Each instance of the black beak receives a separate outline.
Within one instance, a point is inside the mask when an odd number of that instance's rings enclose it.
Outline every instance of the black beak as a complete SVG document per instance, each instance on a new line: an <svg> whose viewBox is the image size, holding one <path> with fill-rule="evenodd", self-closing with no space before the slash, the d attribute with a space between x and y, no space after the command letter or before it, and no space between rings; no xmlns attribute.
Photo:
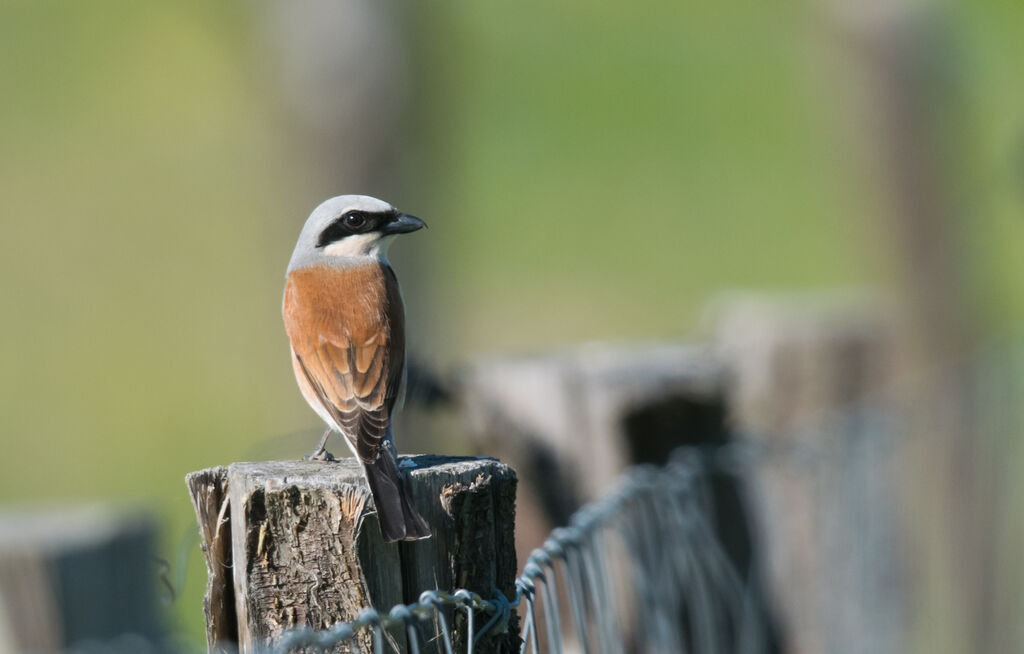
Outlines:
<svg viewBox="0 0 1024 654"><path fill-rule="evenodd" d="M425 222L414 216L406 214L398 214L395 218L383 226L382 232L387 235L408 233L418 230L427 226Z"/></svg>

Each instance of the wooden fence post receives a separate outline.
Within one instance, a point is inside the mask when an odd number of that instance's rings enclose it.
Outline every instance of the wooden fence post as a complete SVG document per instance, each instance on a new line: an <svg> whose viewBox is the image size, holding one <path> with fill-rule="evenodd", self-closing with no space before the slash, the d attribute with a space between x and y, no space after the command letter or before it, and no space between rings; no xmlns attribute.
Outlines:
<svg viewBox="0 0 1024 654"><path fill-rule="evenodd" d="M209 651L230 648L235 642L243 654L273 641L289 628L307 626L320 630L355 618L369 606L386 613L394 604L415 602L423 590L466 588L490 599L496 589L512 599L517 568L513 543L516 477L512 469L491 458L462 458L429 456L400 457L416 506L431 525L434 536L421 542L383 543L371 497L356 459L331 462L285 461L242 463L190 473L186 479L198 519L209 576L205 603ZM516 616L507 633L479 641L477 652L512 652L518 645ZM404 630L389 632L389 638L400 650L406 645ZM356 641L365 652L371 646L369 633L362 633ZM420 651L442 651L440 644L420 643ZM425 637L433 639L433 624L423 620ZM458 641L464 638L461 621L454 620ZM347 652L348 645L339 645L334 652Z"/></svg>

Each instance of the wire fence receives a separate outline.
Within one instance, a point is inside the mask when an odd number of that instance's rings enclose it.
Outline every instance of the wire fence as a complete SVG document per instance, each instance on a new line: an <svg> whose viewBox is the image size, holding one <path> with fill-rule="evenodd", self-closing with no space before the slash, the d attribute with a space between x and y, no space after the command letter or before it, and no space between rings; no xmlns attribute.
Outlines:
<svg viewBox="0 0 1024 654"><path fill-rule="evenodd" d="M357 635L365 629L372 633L373 654L388 652L388 632L404 632L410 652L435 651L453 654L457 649L472 654L482 637L508 633L513 612L518 611L522 619L520 652L571 652L613 654L625 651L717 653L731 652L756 653L766 651L766 624L750 574L742 575L719 543L712 520L713 502L708 473L711 466L735 465L752 455L748 448L733 446L711 452L690 448L677 450L665 467L643 466L630 470L606 497L575 512L568 526L554 530L542 547L531 552L516 583L516 596L508 599L496 591L488 598L465 590L424 592L416 603L396 606L386 613L368 609L356 620L321 631L299 629L286 632L268 652L332 649L343 643L358 652ZM466 636L459 638L452 629L452 615L462 613Z"/></svg>

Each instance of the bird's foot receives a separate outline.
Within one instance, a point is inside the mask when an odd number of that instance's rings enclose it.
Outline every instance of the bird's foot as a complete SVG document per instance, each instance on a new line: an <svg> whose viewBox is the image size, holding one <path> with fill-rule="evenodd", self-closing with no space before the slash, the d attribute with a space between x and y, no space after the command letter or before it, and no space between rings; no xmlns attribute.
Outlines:
<svg viewBox="0 0 1024 654"><path fill-rule="evenodd" d="M304 460L311 461L336 461L334 455L329 452L324 448L320 447L315 450L311 455L304 457Z"/></svg>

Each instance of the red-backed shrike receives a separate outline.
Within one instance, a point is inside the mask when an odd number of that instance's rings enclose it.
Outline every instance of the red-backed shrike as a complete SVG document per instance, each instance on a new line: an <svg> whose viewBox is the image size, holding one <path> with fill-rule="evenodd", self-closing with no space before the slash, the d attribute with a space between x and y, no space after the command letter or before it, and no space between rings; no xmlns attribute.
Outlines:
<svg viewBox="0 0 1024 654"><path fill-rule="evenodd" d="M331 431L339 432L362 464L377 510L382 535L386 541L422 539L430 536L430 529L411 503L398 467L390 421L404 387L405 360L404 307L396 277L386 257L387 248L396 235L416 231L426 225L421 219L401 213L388 203L367 196L345 195L327 200L312 212L302 229L287 270L283 315L291 346L293 368L303 397L329 427L311 458L331 458L324 448Z"/></svg>

